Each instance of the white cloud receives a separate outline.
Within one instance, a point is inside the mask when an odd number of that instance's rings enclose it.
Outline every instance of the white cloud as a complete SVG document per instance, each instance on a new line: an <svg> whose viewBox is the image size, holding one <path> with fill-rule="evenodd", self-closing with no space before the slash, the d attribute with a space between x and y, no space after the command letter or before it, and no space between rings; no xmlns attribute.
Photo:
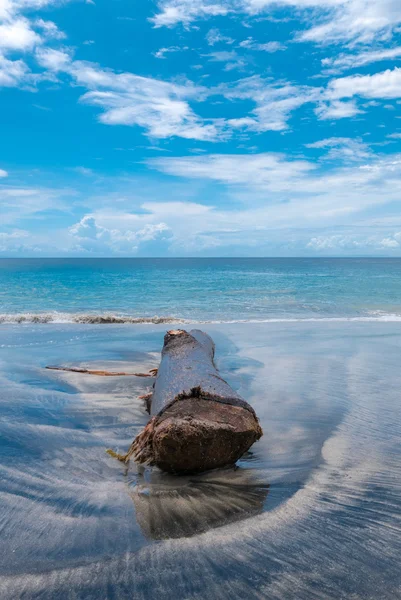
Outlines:
<svg viewBox="0 0 401 600"><path fill-rule="evenodd" d="M234 39L228 36L223 35L217 28L213 28L211 29L210 29L206 36L206 40L208 44L208 45L213 46L216 44L221 43L230 44L234 43Z"/></svg>
<svg viewBox="0 0 401 600"><path fill-rule="evenodd" d="M354 250L363 247L367 245L366 241L361 241L353 237L348 235L326 235L314 237L311 239L307 245L307 247L317 251L323 251L340 249L349 249Z"/></svg>
<svg viewBox="0 0 401 600"><path fill-rule="evenodd" d="M172 46L168 47L165 47L161 48L157 51L154 54L155 57L161 59L165 59L167 54L168 54L176 52L188 50L188 47Z"/></svg>
<svg viewBox="0 0 401 600"><path fill-rule="evenodd" d="M46 48L37 49L37 58L40 65L54 73L64 72L73 78L74 83L87 88L87 92L82 97L80 101L101 107L103 111L98 119L103 123L113 125L123 124L143 127L154 138L164 138L175 136L206 141L212 141L226 137L230 129L246 129L256 131L283 131L289 128L288 122L293 112L308 103L316 104L315 113L319 119L331 120L355 117L363 112L358 106L354 96L363 96L367 98L394 98L401 95L401 70L387 71L373 75L345 77L331 80L326 88L295 85L289 82L280 82L253 76L228 84L223 84L209 90L189 82L178 84L140 76L130 73L116 73L89 62L75 61L67 52ZM226 120L203 120L194 113L189 103L193 100L202 100L212 95L222 95L229 100L250 100L257 105L250 113ZM206 55L211 61L225 62L225 70L243 68L245 64L234 50L213 52Z"/></svg>
<svg viewBox="0 0 401 600"><path fill-rule="evenodd" d="M311 238L306 247L318 252L331 252L339 250L344 250L359 251L359 253L376 251L397 250L401 247L395 238L397 234L391 237L381 239L380 235L352 234L334 234L329 235L322 235Z"/></svg>
<svg viewBox="0 0 401 600"><path fill-rule="evenodd" d="M32 79L31 71L23 60L10 60L0 54L0 87L13 87L24 86L29 83Z"/></svg>
<svg viewBox="0 0 401 600"><path fill-rule="evenodd" d="M321 102L315 110L315 112L319 119L324 120L335 120L345 118L350 118L362 113L363 111L358 108L355 101L351 101L345 102L338 100L332 100L330 103Z"/></svg>
<svg viewBox="0 0 401 600"><path fill-rule="evenodd" d="M401 6L399 0L341 0L159 0L159 13L152 19L156 27L167 26L171 27L180 23L187 27L196 20L236 13L244 13L252 16L265 12L271 12L278 8L290 7L300 10L306 21L310 23L310 27L298 35L298 40L325 43L345 41L356 43L368 43L375 39L381 40L388 39L396 28L401 22Z"/></svg>
<svg viewBox="0 0 401 600"><path fill-rule="evenodd" d="M389 69L385 71L371 75L356 75L335 79L329 82L327 90L327 96L334 99L351 98L355 96L361 96L367 98L377 99L379 98L388 99L401 97L401 69L396 67L392 70Z"/></svg>
<svg viewBox="0 0 401 600"><path fill-rule="evenodd" d="M322 59L322 65L328 68L328 72L350 69L354 69L358 67L367 65L376 62L401 58L401 48L399 45L398 47L362 52L358 54L342 54L336 57Z"/></svg>
<svg viewBox="0 0 401 600"><path fill-rule="evenodd" d="M20 238L29 236L28 232L24 230L14 230L10 233L2 232L0 232L0 240L4 240Z"/></svg>
<svg viewBox="0 0 401 600"><path fill-rule="evenodd" d="M314 169L313 164L300 160L288 161L282 155L271 153L251 155L222 155L216 154L197 157L187 157L167 159L154 159L149 161L150 165L170 174L186 177L211 179L232 185L249 185L253 187L260 187L274 192L291 190L295 183L306 173Z"/></svg>
<svg viewBox="0 0 401 600"><path fill-rule="evenodd" d="M2 169L0 169L0 178L3 178L8 176L8 172Z"/></svg>
<svg viewBox="0 0 401 600"><path fill-rule="evenodd" d="M11 51L19 50L23 51L32 49L36 44L40 43L41 39L39 35L34 31L31 28L29 21L23 18L19 18L12 22L0 24L0 51Z"/></svg>
<svg viewBox="0 0 401 600"><path fill-rule="evenodd" d="M319 118L324 119L334 119L354 116L362 112L358 107L356 102L355 97L361 97L374 100L379 99L395 99L401 97L401 69L396 67L392 70L388 70L370 75L354 75L336 79L332 79L329 83L321 98L321 102L315 111Z"/></svg>
<svg viewBox="0 0 401 600"><path fill-rule="evenodd" d="M232 119L227 122L233 127L245 127L251 130L260 131L282 131L288 129L288 121L293 111L310 102L316 102L320 98L321 92L320 88L315 88L307 86L297 86L290 83L273 82L264 80L258 76L254 76L239 81L229 86L221 86L221 93L228 99L250 100L256 103L256 107L247 118Z"/></svg>
<svg viewBox="0 0 401 600"><path fill-rule="evenodd" d="M401 234L396 233L399 229L401 174L401 155L396 154L382 159L370 155L362 164L345 159L345 166L327 170L326 166L273 153L250 155L209 155L197 157L159 158L149 162L150 166L181 180L156 184L153 177L152 189L134 180L120 180L123 187L110 194L75 199L74 206L81 202L89 213L67 230L47 231L45 240L31 239L29 243L52 253L77 253L103 255L128 255L132 254L155 255L189 255L233 251L243 254L262 255L267 252L343 254L353 249L358 253L400 254ZM36 219L43 210L63 206L62 192L30 188L0 188L1 214L12 215L15 221L23 216L34 215ZM315 143L316 149L330 152L346 146L346 141L329 138ZM69 211L70 199L63 209ZM156 199L144 201L147 196Z"/></svg>
<svg viewBox="0 0 401 600"><path fill-rule="evenodd" d="M162 138L173 136L207 141L214 140L220 132L214 123L205 123L193 112L188 103L188 99L200 97L204 90L189 82L181 85L127 73L118 74L110 70L103 69L94 63L73 60L67 53L48 49L38 51L38 60L41 65L56 72L64 72L71 76L76 84L85 87L89 90L81 98L81 102L101 107L103 111L99 119L102 123L110 125L137 125L146 129L151 137Z"/></svg>
<svg viewBox="0 0 401 600"><path fill-rule="evenodd" d="M70 228L70 233L74 236L82 238L96 239L99 232L99 229L94 218L90 216L85 216L77 223Z"/></svg>
<svg viewBox="0 0 401 600"><path fill-rule="evenodd" d="M91 215L87 215L70 228L69 232L72 237L77 238L80 245L84 249L96 252L100 252L103 250L119 253L135 253L142 244L167 239L171 234L170 229L164 222L154 223L143 223L143 217L135 219L137 227L136 230L127 229L126 224L122 223L122 229L116 228L112 229L105 227L98 222L98 219Z"/></svg>
<svg viewBox="0 0 401 600"><path fill-rule="evenodd" d="M210 61L215 62L226 62L230 61L235 60L238 56L234 49L230 51L219 51L211 52L205 55L202 56L207 57L208 57Z"/></svg>
<svg viewBox="0 0 401 600"><path fill-rule="evenodd" d="M165 173L185 178L195 178L217 182L225 185L246 203L254 206L248 210L226 211L221 221L217 220L215 211L209 219L215 227L254 227L258 226L279 227L311 227L315 224L324 225L344 224L350 221L354 223L357 215L373 208L400 202L399 191L401 184L401 154L380 159L372 157L363 164L346 164L330 171L321 170L316 165L305 160L289 160L284 156L268 153L251 155L208 155L199 157L161 158L150 160L149 165Z"/></svg>
<svg viewBox="0 0 401 600"><path fill-rule="evenodd" d="M384 248L399 248L400 246L400 244L396 239L392 238L385 238L380 242L380 246Z"/></svg>
<svg viewBox="0 0 401 600"><path fill-rule="evenodd" d="M94 171L91 169L86 167L80 166L73 168L74 171L84 176L92 176L94 175Z"/></svg>
<svg viewBox="0 0 401 600"><path fill-rule="evenodd" d="M375 39L384 40L390 38L394 30L401 22L401 6L398 0L353 0L342 0L333 4L333 8L329 14L329 18L322 23L315 26L300 35L300 39L323 43L347 41L367 44Z"/></svg>
<svg viewBox="0 0 401 600"><path fill-rule="evenodd" d="M329 160L339 160L357 162L365 161L371 158L372 154L367 144L358 138L350 138L332 137L308 144L306 144L306 147L312 149L328 149L328 152L325 154L324 159Z"/></svg>
<svg viewBox="0 0 401 600"><path fill-rule="evenodd" d="M70 198L74 194L74 190L62 189L52 189L44 187L15 187L4 185L0 185L0 203L1 225L5 225L18 222L21 219L41 212L50 209L55 210L65 208L65 198Z"/></svg>
<svg viewBox="0 0 401 600"><path fill-rule="evenodd" d="M156 27L168 26L167 27L173 26L180 22L186 26L196 19L214 16L224 16L231 12L230 6L231 1L227 4L224 2L205 0L164 0L159 3L160 8L160 12L152 19Z"/></svg>
<svg viewBox="0 0 401 600"><path fill-rule="evenodd" d="M42 19L37 19L34 23L35 27L41 29L43 35L48 39L53 39L60 40L66 38L66 34L58 29L57 25L51 21L46 21Z"/></svg>
<svg viewBox="0 0 401 600"><path fill-rule="evenodd" d="M25 61L25 55L30 53L50 40L59 40L65 36L52 21L29 18L22 13L37 9L56 3L57 0L0 0L0 86L11 87L21 86L25 89L32 89L42 75L32 73ZM17 52L22 53L24 58L15 59L8 56Z"/></svg>
<svg viewBox="0 0 401 600"><path fill-rule="evenodd" d="M224 71L230 71L236 69L243 69L246 67L247 63L243 58L239 57L235 49L230 51L219 51L211 52L201 56L208 58L210 62L222 62L226 63L224 67Z"/></svg>
<svg viewBox="0 0 401 600"><path fill-rule="evenodd" d="M13 252L19 252L26 245L20 241L29 237L29 232L23 230L15 229L9 233L7 232L0 232L0 253Z"/></svg>
<svg viewBox="0 0 401 600"><path fill-rule="evenodd" d="M71 57L69 53L65 51L47 48L37 50L36 57L39 65L48 70L56 72L61 71L66 71L69 69L71 62Z"/></svg>
<svg viewBox="0 0 401 600"><path fill-rule="evenodd" d="M239 45L240 47L252 50L263 51L269 53L274 53L280 51L286 50L286 46L280 42L276 41L271 41L264 43L259 43L255 41L252 37L248 37L247 39L242 41Z"/></svg>

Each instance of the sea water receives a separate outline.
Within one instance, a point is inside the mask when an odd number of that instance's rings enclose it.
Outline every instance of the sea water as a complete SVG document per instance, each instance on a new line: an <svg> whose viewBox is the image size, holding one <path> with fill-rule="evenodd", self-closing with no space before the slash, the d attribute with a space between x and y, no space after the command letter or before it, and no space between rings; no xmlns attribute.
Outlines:
<svg viewBox="0 0 401 600"><path fill-rule="evenodd" d="M0 322L95 322L136 321L140 322L209 321L248 321L340 318L396 320L401 318L401 259L220 259L0 259Z"/></svg>

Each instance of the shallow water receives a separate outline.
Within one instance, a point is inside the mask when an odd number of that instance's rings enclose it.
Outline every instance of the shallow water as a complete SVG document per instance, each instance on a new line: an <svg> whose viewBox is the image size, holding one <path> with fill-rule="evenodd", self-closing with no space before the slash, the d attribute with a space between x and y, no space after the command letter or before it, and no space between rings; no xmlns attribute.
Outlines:
<svg viewBox="0 0 401 600"><path fill-rule="evenodd" d="M271 323L203 326L216 340L218 365L224 377L256 408L265 435L234 468L181 479L131 464L128 469L105 453L107 447L123 452L148 419L139 396L147 390L150 380L130 377L109 378L44 370L49 363L113 370L146 370L157 365L165 326L147 325L2 325L0 336L0 499L0 554L1 598L88 599L211 599L240 598L326 599L393 599L401 596L399 557L401 553L401 429L400 396L401 323Z"/></svg>

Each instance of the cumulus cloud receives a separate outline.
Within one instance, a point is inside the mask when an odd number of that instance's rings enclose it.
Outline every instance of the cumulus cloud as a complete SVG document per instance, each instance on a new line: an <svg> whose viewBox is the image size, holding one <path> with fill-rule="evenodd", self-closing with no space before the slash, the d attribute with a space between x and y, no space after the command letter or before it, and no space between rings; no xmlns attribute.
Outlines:
<svg viewBox="0 0 401 600"><path fill-rule="evenodd" d="M362 242L362 241L355 239L351 236L339 235L322 235L324 236L313 237L307 245L307 247L318 251L335 250L340 248L343 249L357 249L366 246L366 240Z"/></svg>
<svg viewBox="0 0 401 600"><path fill-rule="evenodd" d="M69 229L70 235L78 239L79 245L87 250L98 252L104 250L119 253L135 253L142 244L158 240L162 240L169 237L170 233L169 227L164 222L154 223L147 223L143 224L141 218L136 219L138 228L136 230L126 229L110 229L99 224L94 216L87 215Z"/></svg>
<svg viewBox="0 0 401 600"><path fill-rule="evenodd" d="M306 247L320 253L333 252L340 250L358 251L360 253L376 251L381 251L396 250L400 248L400 245L396 238L401 234L397 233L391 237L383 238L379 235L353 234L345 234L323 235L311 238Z"/></svg>
<svg viewBox="0 0 401 600"><path fill-rule="evenodd" d="M0 253L15 252L19 252L22 250L26 249L26 245L23 240L29 237L29 232L24 230L15 229L10 232L0 232Z"/></svg>
<svg viewBox="0 0 401 600"><path fill-rule="evenodd" d="M381 240L380 245L383 248L398 248L400 247L400 243L394 238L385 238Z"/></svg>
<svg viewBox="0 0 401 600"><path fill-rule="evenodd" d="M31 49L42 40L36 32L32 30L30 22L27 19L19 18L9 23L4 23L0 25L0 51L20 50L23 51Z"/></svg>
<svg viewBox="0 0 401 600"><path fill-rule="evenodd" d="M334 99L351 98L354 96L361 96L367 98L376 98L388 99L401 97L401 69L396 67L393 70L389 69L385 71L371 75L356 75L335 79L330 82L327 89L327 96Z"/></svg>
<svg viewBox="0 0 401 600"><path fill-rule="evenodd" d="M3 178L8 176L8 172L6 170L0 169L0 178Z"/></svg>
<svg viewBox="0 0 401 600"><path fill-rule="evenodd" d="M50 40L58 40L64 38L65 34L58 29L55 23L41 19L29 18L23 13L55 3L55 0L0 0L0 86L11 87L22 86L29 89L40 77L31 73L31 69L27 65L25 56L33 52L36 48L44 45ZM15 60L14 56L17 51L22 55Z"/></svg>
<svg viewBox="0 0 401 600"><path fill-rule="evenodd" d="M322 119L331 119L351 117L364 112L358 107L356 99L358 97L374 100L381 99L395 99L401 97L401 69L396 67L379 73L364 75L353 75L345 77L333 79L330 81L321 96L321 101L316 110L318 117Z"/></svg>
<svg viewBox="0 0 401 600"><path fill-rule="evenodd" d="M85 216L77 223L73 225L70 229L70 233L74 236L82 238L96 239L99 233L99 229L94 218L90 216Z"/></svg>

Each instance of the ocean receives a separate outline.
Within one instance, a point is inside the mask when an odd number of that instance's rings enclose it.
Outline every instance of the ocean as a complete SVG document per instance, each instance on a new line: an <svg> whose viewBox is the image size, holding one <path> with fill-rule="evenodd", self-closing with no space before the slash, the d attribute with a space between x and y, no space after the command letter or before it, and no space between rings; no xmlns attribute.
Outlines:
<svg viewBox="0 0 401 600"><path fill-rule="evenodd" d="M393 600L401 597L401 407L401 261L384 259L295 259L39 260L0 260L0 508L0 598L7 600L154 600L225 600L241 598L252 600ZM125 452L149 419L140 396L149 391L149 379L134 377L102 377L83 373L46 370L49 364L98 370L144 372L158 365L164 335L170 322L205 329L216 342L216 364L223 378L254 407L265 434L235 466L194 476L175 476L115 460L105 450Z"/></svg>
<svg viewBox="0 0 401 600"><path fill-rule="evenodd" d="M223 322L316 319L348 319L401 320L401 259L222 259L184 259L0 259L0 322L167 322Z"/></svg>

